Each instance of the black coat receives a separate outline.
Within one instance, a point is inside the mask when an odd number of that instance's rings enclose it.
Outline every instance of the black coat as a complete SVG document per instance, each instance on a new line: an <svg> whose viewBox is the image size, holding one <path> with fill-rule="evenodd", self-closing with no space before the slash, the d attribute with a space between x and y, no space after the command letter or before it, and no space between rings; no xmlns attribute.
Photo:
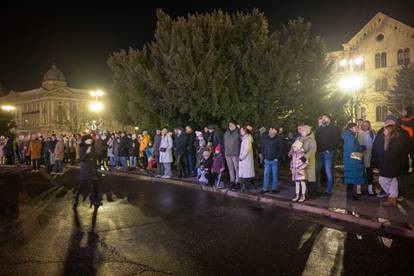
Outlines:
<svg viewBox="0 0 414 276"><path fill-rule="evenodd" d="M176 136L174 141L174 145L175 151L176 156L181 156L185 154L186 153L187 139L186 135L184 134L179 135L181 136Z"/></svg>
<svg viewBox="0 0 414 276"><path fill-rule="evenodd" d="M129 140L130 139L126 136L125 136L121 138L119 146L119 155L120 157L124 157L128 156Z"/></svg>
<svg viewBox="0 0 414 276"><path fill-rule="evenodd" d="M133 156L137 157L138 155L139 147L139 143L137 139L131 139L129 142L129 149L128 147L129 156Z"/></svg>
<svg viewBox="0 0 414 276"><path fill-rule="evenodd" d="M187 140L186 143L186 150L187 154L195 154L196 150L196 137L194 132L187 134L186 135Z"/></svg>
<svg viewBox="0 0 414 276"><path fill-rule="evenodd" d="M81 181L85 181L94 180L96 176L96 165L95 150L93 145L91 146L92 148L88 154L86 150L90 147L82 142L80 145L80 173L79 178Z"/></svg>
<svg viewBox="0 0 414 276"><path fill-rule="evenodd" d="M283 153L283 141L281 137L277 135L275 137L271 138L269 135L265 136L264 140L261 151L262 149L263 158L266 160L274 160L276 159L280 161Z"/></svg>
<svg viewBox="0 0 414 276"><path fill-rule="evenodd" d="M389 143L388 147L381 159L381 163L379 164L379 168L380 176L391 178L399 177L403 174L404 170L404 161L402 157L404 153L404 149L403 140L400 138L393 138Z"/></svg>

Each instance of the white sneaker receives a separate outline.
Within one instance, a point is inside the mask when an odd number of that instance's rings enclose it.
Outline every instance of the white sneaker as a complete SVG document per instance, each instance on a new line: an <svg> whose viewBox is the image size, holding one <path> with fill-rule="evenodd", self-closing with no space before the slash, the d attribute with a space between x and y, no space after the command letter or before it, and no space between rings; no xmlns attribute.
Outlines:
<svg viewBox="0 0 414 276"><path fill-rule="evenodd" d="M302 195L300 199L297 201L301 203L305 201L306 199L304 195Z"/></svg>
<svg viewBox="0 0 414 276"><path fill-rule="evenodd" d="M162 176L161 178L166 179L172 178L170 177L172 176L164 175L166 176Z"/></svg>

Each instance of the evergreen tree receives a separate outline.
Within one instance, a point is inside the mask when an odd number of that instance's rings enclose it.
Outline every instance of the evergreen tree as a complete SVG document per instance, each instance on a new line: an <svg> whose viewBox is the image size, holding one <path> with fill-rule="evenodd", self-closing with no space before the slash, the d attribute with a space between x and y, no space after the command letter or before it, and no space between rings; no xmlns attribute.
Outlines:
<svg viewBox="0 0 414 276"><path fill-rule="evenodd" d="M141 49L122 50L111 55L107 62L113 73L114 88L112 94L114 111L119 121L148 128L158 126L173 126L190 124L197 127L207 124L225 125L228 120L235 119L241 123L250 122L258 126L276 123L289 127L294 127L300 122L315 125L317 117L322 113L341 113L341 108L332 109L335 99L328 89L331 67L326 57L326 48L322 39L311 34L311 25L302 19L292 20L280 30L270 33L266 18L257 10L247 13L228 14L220 10L211 13L190 15L173 19L160 9L157 13L157 24L153 41L147 44Z"/></svg>
<svg viewBox="0 0 414 276"><path fill-rule="evenodd" d="M414 69L412 64L407 65L403 65L397 72L395 79L396 84L391 92L390 103L391 107L397 109L395 110L401 111L401 106L408 104L413 104L414 94Z"/></svg>

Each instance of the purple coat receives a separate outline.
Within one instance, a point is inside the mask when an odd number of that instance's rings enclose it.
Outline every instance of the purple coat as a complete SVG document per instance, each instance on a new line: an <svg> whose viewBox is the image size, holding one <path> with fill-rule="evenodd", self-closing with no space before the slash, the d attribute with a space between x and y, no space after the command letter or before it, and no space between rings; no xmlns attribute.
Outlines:
<svg viewBox="0 0 414 276"><path fill-rule="evenodd" d="M220 173L220 170L224 168L225 167L224 160L224 159L221 153L217 154L216 153L213 157L213 162L211 172L214 173Z"/></svg>

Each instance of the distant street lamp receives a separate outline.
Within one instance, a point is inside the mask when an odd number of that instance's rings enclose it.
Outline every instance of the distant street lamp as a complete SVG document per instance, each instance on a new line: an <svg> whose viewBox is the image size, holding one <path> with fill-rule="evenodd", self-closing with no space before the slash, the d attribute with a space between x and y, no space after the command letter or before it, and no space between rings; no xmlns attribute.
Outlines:
<svg viewBox="0 0 414 276"><path fill-rule="evenodd" d="M104 107L102 103L100 102L95 101L90 103L89 108L92 112L97 113L99 113L103 111Z"/></svg>
<svg viewBox="0 0 414 276"><path fill-rule="evenodd" d="M16 108L14 106L10 105L2 105L1 108L4 112L5 111L10 112L15 110Z"/></svg>
<svg viewBox="0 0 414 276"><path fill-rule="evenodd" d="M103 102L98 99L105 95L105 92L99 89L97 90L90 91L89 95L95 99L95 100L90 103L89 106L90 111L98 115L98 120L94 120L90 122L89 126L91 130L96 131L102 130L101 129L103 125L103 121L98 114L101 114L104 110L104 106Z"/></svg>

